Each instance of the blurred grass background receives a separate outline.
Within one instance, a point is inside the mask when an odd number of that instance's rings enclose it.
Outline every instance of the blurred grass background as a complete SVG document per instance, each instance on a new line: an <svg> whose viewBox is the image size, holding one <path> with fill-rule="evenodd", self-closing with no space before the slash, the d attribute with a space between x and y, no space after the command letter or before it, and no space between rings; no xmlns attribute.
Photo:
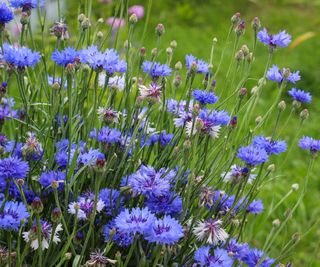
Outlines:
<svg viewBox="0 0 320 267"><path fill-rule="evenodd" d="M295 40L307 33L311 32L313 36L294 47L278 50L273 57L273 63L283 67L288 67L292 70L299 70L302 78L297 87L312 92L313 98L312 104L308 106L310 116L303 126L299 138L304 134L320 139L320 92L319 88L320 80L320 37L319 33L320 19L320 0L298 0L253 0L249 1L239 0L234 1L218 0L153 0L148 30L144 44L150 57L151 48L156 47L156 38L153 30L158 23L164 23L166 32L162 39L162 50L166 48L173 39L179 44L173 55L173 64L179 60L184 63L185 54L189 53L209 61L213 36L219 40L214 54L214 71L219 61L222 49L226 45L225 41L230 24L230 18L236 12L240 12L246 23L246 32L238 45L246 44L252 49L253 36L250 24L253 17L257 16L261 19L262 25L272 32L277 32L283 29L287 30ZM300 240L288 258L296 266L320 266L320 232L319 225L320 208L319 204L320 194L319 163L318 159L313 170L308 188L308 192L303 201L292 217L270 252L270 256L277 257L280 251L296 232L300 236ZM308 164L308 153L294 146L288 157L281 157L275 162L276 168L286 160L286 164L277 173L275 179L263 188L260 195L263 199L267 209L269 205L276 203L290 190L292 184L297 183L302 187ZM293 207L299 196L299 191L292 194L270 217L266 218L267 211L256 218L250 217L245 239L261 248L272 227L273 219L285 220L285 214L288 209ZM267 58L267 48L259 43L251 77L258 78L262 76ZM270 101L276 88L275 84L269 81L264 89L258 115L262 115ZM114 13L114 5L100 3L95 1L93 12L96 18L106 18ZM280 136L287 141L292 142L297 133L299 121L297 113ZM222 87L225 81L225 73L230 60L233 42L229 41L226 53L226 59L222 67L223 70L217 78L217 92ZM76 18L78 3L71 1L69 8L70 16L66 16L70 21ZM138 22L133 39L139 41L141 37L145 18ZM139 4L147 8L149 0L130 0L128 5ZM284 94L287 104L287 108L283 117L282 124L290 112L291 106L290 99ZM127 29L121 31L122 45L125 40ZM265 130L270 135L273 125L269 125ZM254 84L246 85L249 91Z"/></svg>

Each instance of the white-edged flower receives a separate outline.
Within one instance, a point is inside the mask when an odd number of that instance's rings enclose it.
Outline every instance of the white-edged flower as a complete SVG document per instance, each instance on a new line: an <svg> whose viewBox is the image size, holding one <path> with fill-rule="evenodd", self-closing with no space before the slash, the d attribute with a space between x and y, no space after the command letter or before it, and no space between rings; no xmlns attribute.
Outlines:
<svg viewBox="0 0 320 267"><path fill-rule="evenodd" d="M109 76L108 85L108 86L114 89L121 91L123 91L123 90L125 86L125 77L124 75L120 76L114 75L116 76L110 77ZM104 87L106 75L105 73L100 73L99 78L99 85L102 87Z"/></svg>
<svg viewBox="0 0 320 267"><path fill-rule="evenodd" d="M49 223L45 221L41 221L41 235L42 239L41 242L41 246L42 250L48 249L50 243L52 232L52 225ZM37 228L37 224L34 224L29 231L25 232L22 233L23 238L28 244L30 241L30 246L35 250L39 249L39 244ZM61 224L58 224L55 229L52 242L56 244L61 241L59 237L59 232L63 230Z"/></svg>
<svg viewBox="0 0 320 267"><path fill-rule="evenodd" d="M101 122L102 121L109 123L118 123L119 121L119 119L120 113L115 111L110 108L107 108L99 107L97 111L97 113Z"/></svg>
<svg viewBox="0 0 320 267"><path fill-rule="evenodd" d="M139 85L139 91L142 98L146 99L151 102L160 102L162 93L162 86L157 84L153 82L147 86L141 85Z"/></svg>
<svg viewBox="0 0 320 267"><path fill-rule="evenodd" d="M208 219L210 220L202 221L200 220L197 225L193 229L193 233L198 237L196 238L200 241L204 241L209 244L216 245L226 240L229 236L227 232L221 227L222 221L220 220L216 220Z"/></svg>
<svg viewBox="0 0 320 267"><path fill-rule="evenodd" d="M202 133L207 134L214 138L218 138L219 136L219 132L221 128L221 126L219 125L208 124L200 119L198 118L194 121L196 122L190 121L189 120L186 124L186 132L188 136L194 135L198 132L200 131Z"/></svg>
<svg viewBox="0 0 320 267"><path fill-rule="evenodd" d="M78 201L70 203L69 205L68 212L71 214L76 214L77 209L78 211L77 218L80 220L87 220L92 213L94 209L94 196L89 195L91 196L87 196L79 197ZM96 208L96 212L98 213L102 211L105 205L103 201L100 199L98 199Z"/></svg>
<svg viewBox="0 0 320 267"><path fill-rule="evenodd" d="M225 172L221 173L221 176L224 180L224 182L237 182L247 177L248 175L249 170L245 167L244 168L235 164L233 165L232 165L229 172ZM248 183L251 184L254 179L255 179L257 175L250 172L248 179ZM254 169L250 170L253 171L254 171Z"/></svg>

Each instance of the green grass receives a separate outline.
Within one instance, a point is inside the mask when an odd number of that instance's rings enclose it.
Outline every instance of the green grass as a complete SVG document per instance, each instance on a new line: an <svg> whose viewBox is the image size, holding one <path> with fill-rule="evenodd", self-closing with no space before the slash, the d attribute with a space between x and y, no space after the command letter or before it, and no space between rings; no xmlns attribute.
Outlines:
<svg viewBox="0 0 320 267"><path fill-rule="evenodd" d="M226 84L225 75L234 42L225 43L231 15L239 11L247 23L246 32L238 45L246 44L252 49L253 37L250 25L251 19L256 16L260 17L263 26L274 32L284 28L292 35L294 40L306 32L314 32L315 36L303 42L293 49L279 49L273 57L273 63L283 67L289 67L293 70L300 70L302 80L297 86L313 93L313 103L309 106L310 116L305 123L299 137L304 134L319 137L319 131L320 93L318 89L320 81L319 69L320 47L319 29L320 19L320 1L291 1L287 0L279 1L254 0L250 1L194 0L153 0L150 22L148 26L147 37L143 45L150 56L151 49L157 45L154 30L157 23L163 23L166 28L166 32L162 39L162 55L166 54L165 49L173 39L179 43L173 57L173 64L180 59L183 63L185 54L190 53L209 61L213 36L217 38L218 42L214 55L213 70L217 67L223 47L228 46L225 63L221 66L223 70L217 78L217 93L221 92ZM281 250L295 233L299 233L301 239L288 259L298 266L320 266L319 241L320 235L318 219L320 214L320 209L318 202L320 195L320 181L317 176L320 170L319 163L316 162L308 187L308 193L278 238L270 253L272 257L277 257ZM297 183L302 187L308 164L308 154L294 146L287 159L285 155L276 160L276 169L286 160L286 164L276 173L276 177L260 191L267 208L276 203L290 190L292 184ZM272 228L272 221L276 219L285 220L285 214L287 210L293 207L299 195L299 191L294 193L280 205L278 209L268 218L264 215L249 218L253 226L247 229L245 239L251 240L253 245L261 247ZM259 44L252 74L255 79L262 76L267 58L266 47ZM265 111L271 97L275 94L276 86L268 81L268 86L264 89L262 101L259 103L261 116ZM299 120L296 118L291 120L286 128L282 131L281 137L291 142L297 133ZM94 11L97 18L110 16L113 11L108 5L96 4ZM139 50L138 43L141 37L145 21L140 21L135 32L135 45ZM287 108L281 122L283 124L290 112L290 99L284 94L287 104ZM146 8L149 1L130 1L130 5L135 4L143 4ZM126 30L122 31L119 47L123 44ZM253 80L245 86L250 90L257 80ZM269 125L264 130L271 135L273 125ZM76 9L72 13L76 16ZM293 115L298 118L298 113Z"/></svg>

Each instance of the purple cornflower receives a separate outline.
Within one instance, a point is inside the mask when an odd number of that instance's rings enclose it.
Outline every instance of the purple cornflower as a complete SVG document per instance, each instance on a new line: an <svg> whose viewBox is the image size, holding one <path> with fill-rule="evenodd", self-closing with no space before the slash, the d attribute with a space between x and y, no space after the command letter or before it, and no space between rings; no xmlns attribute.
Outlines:
<svg viewBox="0 0 320 267"><path fill-rule="evenodd" d="M41 144L36 137L34 133L28 133L28 137L25 142L21 149L23 155L26 156L27 160L32 160L36 161L41 159L43 155L44 152Z"/></svg>
<svg viewBox="0 0 320 267"><path fill-rule="evenodd" d="M246 210L248 213L257 214L261 213L264 209L264 207L263 202L259 199L257 200L255 200L250 203Z"/></svg>
<svg viewBox="0 0 320 267"><path fill-rule="evenodd" d="M0 5L0 31L2 30L1 28L7 23L13 20L14 16L13 12L11 10L5 3L1 2Z"/></svg>
<svg viewBox="0 0 320 267"><path fill-rule="evenodd" d="M132 233L134 234L138 232L139 233L143 234L148 232L152 226L156 218L147 208L139 209L141 208L133 208L132 210L126 209L119 214L115 219L115 225L119 230L124 232L127 233Z"/></svg>
<svg viewBox="0 0 320 267"><path fill-rule="evenodd" d="M64 188L64 184L66 176L66 174L65 172L57 171L50 171L46 172L43 172L40 176L39 182L42 186L42 187L46 188L50 187L54 187L58 186L58 190L62 190Z"/></svg>
<svg viewBox="0 0 320 267"><path fill-rule="evenodd" d="M7 43L3 43L3 57L7 63L7 64L18 68L19 69L23 69L26 67L32 67L39 62L40 62L40 54L36 51L32 51L28 48L27 47L23 47L13 46Z"/></svg>
<svg viewBox="0 0 320 267"><path fill-rule="evenodd" d="M68 212L75 215L77 211L77 216L79 220L88 220L94 209L94 195L90 193L87 194L79 197L77 201L69 204ZM98 213L102 211L105 205L103 201L99 198L97 202L96 208L96 212Z"/></svg>
<svg viewBox="0 0 320 267"><path fill-rule="evenodd" d="M150 209L150 211L155 213L158 214L168 214L173 216L181 212L182 208L182 201L181 197L171 192L167 192L169 193L158 195L150 194L145 202L146 206Z"/></svg>
<svg viewBox="0 0 320 267"><path fill-rule="evenodd" d="M30 11L30 9L38 7L38 1L41 8L44 4L44 0L39 0L41 1L35 0L10 0L10 3L12 7L17 8L22 8L22 11Z"/></svg>
<svg viewBox="0 0 320 267"><path fill-rule="evenodd" d="M254 145L248 145L250 146L242 147L238 150L238 151L237 157L239 158L248 164L248 165L253 166L261 164L268 161L268 154L265 150L265 149L253 146Z"/></svg>
<svg viewBox="0 0 320 267"><path fill-rule="evenodd" d="M112 215L112 211L116 211L117 208L120 209L123 203L123 197L120 197L120 191L113 189L106 188L99 191L99 199L103 201L104 202L105 210L108 215Z"/></svg>
<svg viewBox="0 0 320 267"><path fill-rule="evenodd" d="M235 238L231 238L226 248L227 251L229 255L238 260L241 260L248 252L250 248L248 244L246 243L237 243Z"/></svg>
<svg viewBox="0 0 320 267"><path fill-rule="evenodd" d="M112 144L117 143L120 141L121 136L121 132L119 130L112 128L110 128L107 126L101 128L97 135L97 139L99 142ZM93 133L95 132L91 132L89 137L96 138L96 135Z"/></svg>
<svg viewBox="0 0 320 267"><path fill-rule="evenodd" d="M194 260L202 267L229 267L233 266L233 259L229 256L227 251L223 249L219 248L216 248L213 252L213 256L210 252L210 247L208 246L203 246L198 249L195 253Z"/></svg>
<svg viewBox="0 0 320 267"><path fill-rule="evenodd" d="M163 219L158 219L154 221L150 229L146 232L145 237L145 239L149 241L150 242L155 242L161 244L167 244L171 245L178 241L178 240L184 236L183 229L182 227L177 220L174 219L169 216L164 216Z"/></svg>
<svg viewBox="0 0 320 267"><path fill-rule="evenodd" d="M57 64L65 67L69 64L79 63L79 52L75 50L75 49L71 47L68 47L61 51L57 50L55 50L52 54L51 59Z"/></svg>
<svg viewBox="0 0 320 267"><path fill-rule="evenodd" d="M258 32L257 37L263 44L267 45L272 49L274 49L278 47L285 47L289 45L291 41L291 35L290 35L285 31L281 31L278 33L274 35L268 33L268 32L264 27L264 29Z"/></svg>
<svg viewBox="0 0 320 267"><path fill-rule="evenodd" d="M139 170L135 173L131 174L128 179L128 184L131 188L134 194L137 195L142 194L146 196L150 194L154 194L156 196L168 193L170 189L170 182L168 178L163 176L163 171L156 171L153 167L149 166L141 166Z"/></svg>
<svg viewBox="0 0 320 267"><path fill-rule="evenodd" d="M161 64L157 62L145 61L144 61L142 65L142 68L143 72L148 73L152 78L156 78L161 77L170 76L172 70L169 66L165 64Z"/></svg>
<svg viewBox="0 0 320 267"><path fill-rule="evenodd" d="M320 140L317 140L311 137L305 136L304 136L300 139L299 143L299 147L300 147L305 150L309 150L312 154L316 154L320 149Z"/></svg>
<svg viewBox="0 0 320 267"><path fill-rule="evenodd" d="M208 92L201 90L197 89L193 91L193 95L194 99L198 101L199 103L203 105L208 104L213 104L217 102L218 98L213 92Z"/></svg>
<svg viewBox="0 0 320 267"><path fill-rule="evenodd" d="M110 230L111 231L113 232L112 239L115 243L121 247L126 247L130 246L133 242L134 238L134 236L132 233L128 233L120 230L117 228L114 220L112 220L112 221L105 225L103 228L102 232L106 242L108 242L111 236Z"/></svg>
<svg viewBox="0 0 320 267"><path fill-rule="evenodd" d="M292 88L288 93L293 99L294 100L301 103L310 103L312 101L312 97L310 93L308 92L306 92L300 89Z"/></svg>
<svg viewBox="0 0 320 267"><path fill-rule="evenodd" d="M255 248L253 249L248 251L248 252L242 259L243 262L249 266L247 267L254 267L258 266L263 267L270 267L275 261L276 260L266 257L265 258L265 253Z"/></svg>
<svg viewBox="0 0 320 267"><path fill-rule="evenodd" d="M267 153L269 155L273 154L277 155L287 150L287 145L285 141L279 140L277 141L271 140L260 135L253 138L252 144L254 147L258 147L264 149Z"/></svg>
<svg viewBox="0 0 320 267"><path fill-rule="evenodd" d="M284 69L281 71L278 66L274 65L267 71L266 77L270 80L278 83L282 83L285 80L293 84L294 84L301 79L301 77L299 73L299 71L293 72L288 75L286 73L286 69Z"/></svg>
<svg viewBox="0 0 320 267"><path fill-rule="evenodd" d="M6 180L9 179L25 179L29 171L29 166L27 162L22 160L15 157L10 157L8 158L0 159L0 179Z"/></svg>
<svg viewBox="0 0 320 267"><path fill-rule="evenodd" d="M19 230L20 226L24 225L24 224L27 220L29 218L29 214L26 207L25 206L22 202L19 202L7 201L4 205L3 209L0 213L0 229L17 231Z"/></svg>
<svg viewBox="0 0 320 267"><path fill-rule="evenodd" d="M221 227L222 221L220 220L214 220L210 219L202 222L201 219L193 229L193 233L196 235L198 240L210 244L217 245L221 242L224 242L229 236L227 232Z"/></svg>
<svg viewBox="0 0 320 267"><path fill-rule="evenodd" d="M199 73L208 73L209 69L209 64L200 59L198 59L192 55L186 55L186 66L189 71L192 65L192 64L196 64L196 72Z"/></svg>

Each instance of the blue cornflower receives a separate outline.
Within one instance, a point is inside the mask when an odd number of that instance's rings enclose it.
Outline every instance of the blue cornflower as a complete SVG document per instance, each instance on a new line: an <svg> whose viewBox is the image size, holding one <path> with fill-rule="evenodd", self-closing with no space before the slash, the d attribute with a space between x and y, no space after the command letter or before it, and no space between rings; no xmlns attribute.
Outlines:
<svg viewBox="0 0 320 267"><path fill-rule="evenodd" d="M105 225L103 228L102 232L106 242L108 242L110 238L110 231L113 231L113 235L112 238L115 243L121 247L126 247L130 246L133 242L134 238L134 235L131 233L124 232L115 227L116 225L113 219L112 221Z"/></svg>
<svg viewBox="0 0 320 267"><path fill-rule="evenodd" d="M20 191L16 185L13 181L10 181L9 184L9 197L14 199L15 200L19 201L23 201ZM31 203L32 201L35 197L36 196L34 192L30 190L26 182L23 186L22 184L22 189L28 203ZM8 182L4 180L0 180L0 196L2 192L2 194L5 194L8 184Z"/></svg>
<svg viewBox="0 0 320 267"><path fill-rule="evenodd" d="M270 80L278 83L282 83L285 80L289 82L294 84L301 79L299 72L300 71L293 72L288 75L285 75L286 69L284 69L281 71L278 66L274 65L267 71L266 77Z"/></svg>
<svg viewBox="0 0 320 267"><path fill-rule="evenodd" d="M178 240L184 236L182 227L177 220L174 219L169 216L164 216L163 219L158 219L154 221L150 229L146 232L145 237L145 239L149 241L150 242L155 242L161 244L169 244L171 245L178 241Z"/></svg>
<svg viewBox="0 0 320 267"><path fill-rule="evenodd" d="M106 51L104 53L103 69L110 75L111 75L116 72L118 72L122 73L126 72L127 66L126 62L124 60L120 60L119 57L118 53L113 49L106 49Z"/></svg>
<svg viewBox="0 0 320 267"><path fill-rule="evenodd" d="M233 259L229 256L227 251L223 249L219 248L216 248L213 252L213 256L210 252L210 247L208 246L203 246L198 249L195 253L194 260L202 267L231 267L233 264Z"/></svg>
<svg viewBox="0 0 320 267"><path fill-rule="evenodd" d="M6 180L7 179L25 179L29 171L29 166L27 162L22 160L15 157L10 157L8 158L0 159L0 179Z"/></svg>
<svg viewBox="0 0 320 267"><path fill-rule="evenodd" d="M141 166L139 170L135 173L131 174L128 179L128 184L131 188L134 194L137 195L142 194L146 196L153 194L157 196L165 194L169 192L170 188L170 182L168 178L163 176L163 171L157 172L153 167L149 166Z"/></svg>
<svg viewBox="0 0 320 267"><path fill-rule="evenodd" d="M115 226L121 231L128 233L132 233L134 234L138 232L139 233L143 234L149 231L153 224L156 219L156 217L146 208L141 209L139 208L133 208L132 210L126 209L119 214L115 219Z"/></svg>
<svg viewBox="0 0 320 267"><path fill-rule="evenodd" d="M248 252L242 259L243 262L249 266L247 267L254 267L258 266L263 267L270 267L275 261L276 260L266 257L265 256L264 252L255 248L253 249L248 251Z"/></svg>
<svg viewBox="0 0 320 267"><path fill-rule="evenodd" d="M13 107L15 103L13 99L11 98L2 98L1 101L3 103L0 103L0 124L4 122L5 120L9 120L13 118L17 118L18 116L18 111L14 109L13 108Z"/></svg>
<svg viewBox="0 0 320 267"><path fill-rule="evenodd" d="M267 45L271 48L281 47L285 47L288 46L291 41L291 35L290 35L285 31L281 31L278 33L274 35L268 33L268 32L264 27L264 29L258 32L257 37L263 44Z"/></svg>
<svg viewBox="0 0 320 267"><path fill-rule="evenodd" d="M250 203L246 210L248 213L257 214L261 213L264 209L264 207L263 202L259 199L257 200L255 200Z"/></svg>
<svg viewBox="0 0 320 267"><path fill-rule="evenodd" d="M165 64L161 64L157 62L145 61L144 61L142 65L142 69L145 73L149 73L149 75L153 78L157 78L161 76L166 77L164 76L168 76L171 74L172 70L169 66Z"/></svg>
<svg viewBox="0 0 320 267"><path fill-rule="evenodd" d="M192 64L195 63L196 63L197 69L196 73L208 73L209 69L209 64L200 59L198 59L192 55L186 55L186 66L189 71L190 69Z"/></svg>
<svg viewBox="0 0 320 267"><path fill-rule="evenodd" d="M61 51L57 50L55 50L52 54L51 59L57 64L65 67L69 64L73 64L77 62L79 62L79 52L75 50L75 49L71 47L68 47Z"/></svg>
<svg viewBox="0 0 320 267"><path fill-rule="evenodd" d="M79 53L79 57L81 62L89 65L95 70L103 67L104 60L104 56L103 53L98 50L98 47L93 45L94 46L91 46L86 49L81 50ZM115 62L116 64L116 59Z"/></svg>
<svg viewBox="0 0 320 267"><path fill-rule="evenodd" d="M118 143L120 140L121 136L121 132L119 130L112 128L110 128L107 126L101 128L97 135L97 139L99 142L112 144L114 143ZM90 137L95 138L96 136L92 131L90 134Z"/></svg>
<svg viewBox="0 0 320 267"><path fill-rule="evenodd" d="M65 172L57 171L50 171L46 172L43 172L40 176L39 183L45 188L49 187L53 185L53 183L57 183L58 187L58 190L62 190L64 188L64 184L66 176L66 174Z"/></svg>
<svg viewBox="0 0 320 267"><path fill-rule="evenodd" d="M287 150L287 145L285 141L280 140L276 141L268 139L260 135L253 138L252 145L256 147L262 148L266 151L268 155L274 154L277 155Z"/></svg>
<svg viewBox="0 0 320 267"><path fill-rule="evenodd" d="M235 238L231 238L226 248L227 251L229 255L232 255L232 257L238 260L241 260L248 252L250 248L248 244L246 243L237 243Z"/></svg>
<svg viewBox="0 0 320 267"><path fill-rule="evenodd" d="M186 101L184 100L182 100L179 102L173 99L168 99L167 104L167 111L176 115L179 115L180 112L184 112L186 109ZM192 98L189 103L188 111L192 111L193 105L194 104Z"/></svg>
<svg viewBox="0 0 320 267"><path fill-rule="evenodd" d="M165 146L169 144L173 138L175 136L172 134L167 134L165 130L158 134L154 133L150 135L150 136L147 140L144 145L149 146L159 143L162 145L160 146Z"/></svg>
<svg viewBox="0 0 320 267"><path fill-rule="evenodd" d="M169 214L173 216L181 212L182 208L182 201L181 197L171 192L162 195L158 195L150 194L145 202L147 207L149 208L151 212L153 212L157 214Z"/></svg>
<svg viewBox="0 0 320 267"><path fill-rule="evenodd" d="M89 151L81 153L79 155L77 159L77 164L80 165L89 165L91 166L96 164L97 160L105 160L105 155L98 150L99 149L94 149L90 148Z"/></svg>
<svg viewBox="0 0 320 267"><path fill-rule="evenodd" d="M33 8L39 7L38 6L38 1L41 8L44 4L44 0L39 0L41 1L35 0L10 0L10 3L12 7L17 8L22 8L22 11L27 11Z"/></svg>
<svg viewBox="0 0 320 267"><path fill-rule="evenodd" d="M99 199L100 199L104 202L105 206L105 210L108 215L112 215L112 211L115 211L117 206L120 209L123 203L123 197L120 197L120 191L113 189L106 188L99 191Z"/></svg>
<svg viewBox="0 0 320 267"><path fill-rule="evenodd" d="M253 166L261 164L268 161L268 153L263 148L252 146L254 145L248 145L250 146L242 147L238 150L237 158L238 157L239 158L248 164L248 165Z"/></svg>
<svg viewBox="0 0 320 267"><path fill-rule="evenodd" d="M8 64L16 67L22 69L26 67L33 67L36 63L40 62L40 54L36 51L32 52L29 48L25 47L21 47L13 46L7 43L3 43L3 57L7 63Z"/></svg>
<svg viewBox="0 0 320 267"><path fill-rule="evenodd" d="M0 229L18 231L21 225L22 225L26 222L29 217L29 214L25 205L21 202L18 202L8 201L4 204L3 211L0 211Z"/></svg>
<svg viewBox="0 0 320 267"><path fill-rule="evenodd" d="M217 102L218 98L213 92L208 92L201 90L197 89L193 91L193 95L194 99L198 101L199 102L204 105L207 104L213 104Z"/></svg>
<svg viewBox="0 0 320 267"><path fill-rule="evenodd" d="M300 89L292 88L288 93L294 100L299 102L302 103L310 103L312 99L312 98L311 94Z"/></svg>
<svg viewBox="0 0 320 267"><path fill-rule="evenodd" d="M3 25L13 20L14 16L13 12L11 10L5 3L1 2L0 5L0 32L1 30L1 25Z"/></svg>
<svg viewBox="0 0 320 267"><path fill-rule="evenodd" d="M311 153L317 153L320 149L320 140L317 140L311 137L305 136L304 136L300 139L299 143L299 147L300 147L305 150L310 150Z"/></svg>

